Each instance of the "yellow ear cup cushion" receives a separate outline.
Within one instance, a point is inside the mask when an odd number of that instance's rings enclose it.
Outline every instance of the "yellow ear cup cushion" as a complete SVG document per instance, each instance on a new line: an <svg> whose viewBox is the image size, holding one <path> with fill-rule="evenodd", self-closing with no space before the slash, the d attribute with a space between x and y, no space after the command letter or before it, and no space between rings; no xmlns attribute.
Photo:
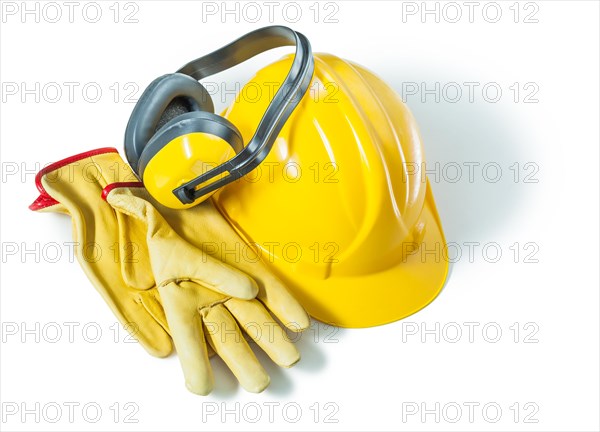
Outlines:
<svg viewBox="0 0 600 432"><path fill-rule="evenodd" d="M182 204L173 193L174 189L232 158L235 154L230 144L221 138L207 133L197 132L179 136L169 142L150 159L143 173L143 183L151 195L160 203L170 208L179 209L191 207L201 202L210 196L209 195L191 204ZM210 181L214 182L228 173L224 173Z"/></svg>

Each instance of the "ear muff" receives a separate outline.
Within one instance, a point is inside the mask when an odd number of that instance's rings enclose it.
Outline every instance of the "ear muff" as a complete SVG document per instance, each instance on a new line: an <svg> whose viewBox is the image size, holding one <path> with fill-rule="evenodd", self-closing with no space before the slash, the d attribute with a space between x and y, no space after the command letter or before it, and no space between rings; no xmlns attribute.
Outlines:
<svg viewBox="0 0 600 432"><path fill-rule="evenodd" d="M184 204L173 194L173 190L194 178L229 160L243 149L243 138L238 129L228 120L215 114L201 111L187 113L177 116L166 123L150 140L140 156L138 166L138 173L148 191L160 203L171 208L184 208L192 206L198 203ZM207 194L204 199L208 198L212 194Z"/></svg>
<svg viewBox="0 0 600 432"><path fill-rule="evenodd" d="M179 208L185 207L173 194L173 190L214 167L227 161L243 149L243 140L240 133L232 123L212 112L214 108L209 94L199 82L189 76L177 73L163 76L151 83L138 102L127 127L125 145L127 158L132 167L142 180L153 197L168 207Z"/></svg>
<svg viewBox="0 0 600 432"><path fill-rule="evenodd" d="M217 190L249 173L265 159L285 123L308 89L314 70L314 61L309 43L305 36L284 26L269 26L249 33L221 48L186 64L174 74L163 76L154 81L144 93L134 109L125 134L125 150L128 161L153 196L169 207L178 208L187 207L204 199ZM289 72L273 97L253 135L244 147L239 131L229 121L214 114L214 107L208 92L198 81L237 65L263 52L282 46L296 46L296 52Z"/></svg>
<svg viewBox="0 0 600 432"><path fill-rule="evenodd" d="M125 134L125 151L127 159L135 172L139 173L138 166L140 157L146 146L163 123L171 117L186 111L205 111L210 113L214 112L214 105L208 92L199 82L190 76L178 73L161 76L153 81L144 92L135 106L127 126Z"/></svg>

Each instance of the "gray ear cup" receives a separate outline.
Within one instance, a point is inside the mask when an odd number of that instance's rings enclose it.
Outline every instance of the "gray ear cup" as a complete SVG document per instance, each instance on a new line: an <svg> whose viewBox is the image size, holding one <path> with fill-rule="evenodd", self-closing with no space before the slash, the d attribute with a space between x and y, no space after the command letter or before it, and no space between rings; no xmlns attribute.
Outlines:
<svg viewBox="0 0 600 432"><path fill-rule="evenodd" d="M182 114L195 111L204 111L210 113L214 113L214 105L208 92L199 82L190 76L178 73L161 76L152 82L142 95L134 108L125 132L125 152L129 163L135 172L139 173L139 160L147 144L158 130L168 123Z"/></svg>
<svg viewBox="0 0 600 432"><path fill-rule="evenodd" d="M217 136L221 138L227 142L237 155L243 148L243 139L241 134L237 128L228 120L216 114L204 111L193 111L178 116L170 120L158 131L154 135L147 144L141 154L138 163L138 173L141 179L145 169L150 160L163 148L174 139L183 135L197 132L201 132Z"/></svg>

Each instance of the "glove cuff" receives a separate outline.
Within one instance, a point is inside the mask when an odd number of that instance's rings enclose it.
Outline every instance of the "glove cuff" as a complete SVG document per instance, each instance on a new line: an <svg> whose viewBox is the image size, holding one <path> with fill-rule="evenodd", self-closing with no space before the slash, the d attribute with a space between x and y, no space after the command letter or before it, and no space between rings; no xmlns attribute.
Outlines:
<svg viewBox="0 0 600 432"><path fill-rule="evenodd" d="M33 211L43 211L51 207L61 203L57 196L52 196L52 191L49 192L44 185L44 177L61 169L69 165L75 164L80 161L101 155L114 153L118 155L118 149L111 147L104 147L77 154L63 159L53 163L43 168L36 174L35 181L36 186L40 194L28 208ZM99 165L99 169L114 170L115 167ZM117 156L112 162L118 161L123 166L127 165L123 162L121 158ZM86 183L91 184L90 180L86 178ZM71 172L75 175L79 175L81 173ZM129 171L134 178L133 172ZM73 181L76 179L70 179L69 181ZM56 181L60 181L57 177ZM100 184L100 189L103 187ZM57 173L59 176L61 173Z"/></svg>
<svg viewBox="0 0 600 432"><path fill-rule="evenodd" d="M112 190L119 188L128 188L137 187L144 188L144 186L142 182L116 182L114 183L108 184L107 186L103 188L101 195L102 199L106 201L109 194Z"/></svg>

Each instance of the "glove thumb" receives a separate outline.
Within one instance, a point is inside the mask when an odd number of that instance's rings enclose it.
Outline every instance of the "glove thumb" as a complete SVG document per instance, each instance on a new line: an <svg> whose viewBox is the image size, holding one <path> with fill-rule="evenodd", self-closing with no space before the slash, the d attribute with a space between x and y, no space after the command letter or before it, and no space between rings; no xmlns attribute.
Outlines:
<svg viewBox="0 0 600 432"><path fill-rule="evenodd" d="M258 287L255 281L245 273L205 253L200 249L190 244L176 234L148 199L147 191L142 187L122 187L114 184L106 189L105 198L115 211L128 215L138 220L145 229L145 236L152 269L157 286L168 284L174 281L191 280L213 290L229 296L247 300L255 297L258 292Z"/></svg>

